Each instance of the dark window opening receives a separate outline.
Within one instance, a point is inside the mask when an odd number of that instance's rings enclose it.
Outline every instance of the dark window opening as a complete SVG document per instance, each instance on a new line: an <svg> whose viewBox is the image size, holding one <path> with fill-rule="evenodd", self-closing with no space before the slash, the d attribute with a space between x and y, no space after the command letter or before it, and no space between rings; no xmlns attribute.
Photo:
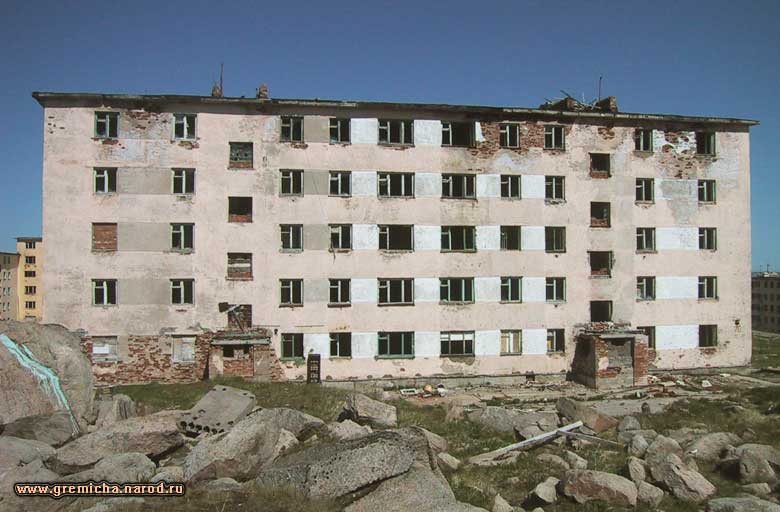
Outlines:
<svg viewBox="0 0 780 512"><path fill-rule="evenodd" d="M565 352L565 346L564 329L547 329L547 353Z"/></svg>
<svg viewBox="0 0 780 512"><path fill-rule="evenodd" d="M94 190L96 194L116 193L117 168L98 168L94 170Z"/></svg>
<svg viewBox="0 0 780 512"><path fill-rule="evenodd" d="M717 250L717 233L716 228L699 228L699 249L704 250Z"/></svg>
<svg viewBox="0 0 780 512"><path fill-rule="evenodd" d="M715 180L698 180L698 201L701 203L716 203L716 184Z"/></svg>
<svg viewBox="0 0 780 512"><path fill-rule="evenodd" d="M520 125L516 124L501 124L499 129L500 131L500 146L506 148L520 148Z"/></svg>
<svg viewBox="0 0 780 512"><path fill-rule="evenodd" d="M413 279L378 279L379 293L379 305L398 304L413 304Z"/></svg>
<svg viewBox="0 0 780 512"><path fill-rule="evenodd" d="M194 280L190 279L175 279L171 281L171 303L175 305L194 304Z"/></svg>
<svg viewBox="0 0 780 512"><path fill-rule="evenodd" d="M348 250L352 249L351 240L352 225L330 225L330 250Z"/></svg>
<svg viewBox="0 0 780 512"><path fill-rule="evenodd" d="M713 347L717 346L718 342L717 329L717 325L699 325L699 347Z"/></svg>
<svg viewBox="0 0 780 512"><path fill-rule="evenodd" d="M549 200L565 200L565 177L561 176L545 176L545 198Z"/></svg>
<svg viewBox="0 0 780 512"><path fill-rule="evenodd" d="M655 277L651 276L641 276L637 278L637 300L655 300L656 296L655 286L656 282Z"/></svg>
<svg viewBox="0 0 780 512"><path fill-rule="evenodd" d="M329 194L332 196L338 196L347 197L351 195L351 172L347 171L331 171L329 175Z"/></svg>
<svg viewBox="0 0 780 512"><path fill-rule="evenodd" d="M96 138L114 138L118 137L118 125L119 113L115 112L95 112L95 134Z"/></svg>
<svg viewBox="0 0 780 512"><path fill-rule="evenodd" d="M697 154L702 155L715 155L716 151L715 141L716 143L715 133L711 132L696 132Z"/></svg>
<svg viewBox="0 0 780 512"><path fill-rule="evenodd" d="M640 326L636 328L647 336L648 348L652 349L656 349L656 343L655 336L656 330L655 326Z"/></svg>
<svg viewBox="0 0 780 512"><path fill-rule="evenodd" d="M252 222L252 197L229 197L229 203L228 222Z"/></svg>
<svg viewBox="0 0 780 512"><path fill-rule="evenodd" d="M194 140L196 137L196 114L174 114L174 138L179 139Z"/></svg>
<svg viewBox="0 0 780 512"><path fill-rule="evenodd" d="M612 301L590 301L590 322L612 322L612 308L613 304Z"/></svg>
<svg viewBox="0 0 780 512"><path fill-rule="evenodd" d="M92 280L93 290L93 305L117 305L117 280Z"/></svg>
<svg viewBox="0 0 780 512"><path fill-rule="evenodd" d="M472 174L442 174L442 197L449 198L476 198L476 176Z"/></svg>
<svg viewBox="0 0 780 512"><path fill-rule="evenodd" d="M717 277L713 276L699 276L698 281L698 297L701 299L718 299L717 281Z"/></svg>
<svg viewBox="0 0 780 512"><path fill-rule="evenodd" d="M389 144L402 144L409 145L413 144L413 121L409 120L389 120L379 119L379 130L378 139L380 143Z"/></svg>
<svg viewBox="0 0 780 512"><path fill-rule="evenodd" d="M610 277L613 261L613 255L611 251L591 251L589 254L591 272L590 276Z"/></svg>
<svg viewBox="0 0 780 512"><path fill-rule="evenodd" d="M350 119L340 119L332 118L329 123L330 135L330 143L349 143L351 139L350 136Z"/></svg>
<svg viewBox="0 0 780 512"><path fill-rule="evenodd" d="M329 303L333 305L341 305L350 304L350 279L329 279Z"/></svg>
<svg viewBox="0 0 780 512"><path fill-rule="evenodd" d="M229 168L242 169L248 169L253 167L253 143L249 142L230 142Z"/></svg>
<svg viewBox="0 0 780 512"><path fill-rule="evenodd" d="M475 227L471 226L442 226L441 231L441 251L476 251L475 240Z"/></svg>
<svg viewBox="0 0 780 512"><path fill-rule="evenodd" d="M549 253L561 253L566 252L566 227L545 227L545 251Z"/></svg>
<svg viewBox="0 0 780 512"><path fill-rule="evenodd" d="M413 226L409 225L379 225L379 249L391 251L411 251L414 249L413 240Z"/></svg>
<svg viewBox="0 0 780 512"><path fill-rule="evenodd" d="M194 246L193 243L193 238L194 224L171 224L171 250L184 252L192 250Z"/></svg>
<svg viewBox="0 0 780 512"><path fill-rule="evenodd" d="M330 357L351 357L351 333L347 332L339 332L337 333L330 333Z"/></svg>
<svg viewBox="0 0 780 512"><path fill-rule="evenodd" d="M610 227L610 203L596 202L591 202L591 227L608 228Z"/></svg>
<svg viewBox="0 0 780 512"><path fill-rule="evenodd" d="M283 250L299 251L303 250L303 225L294 225L284 224L280 226L281 244Z"/></svg>
<svg viewBox="0 0 780 512"><path fill-rule="evenodd" d="M193 194L195 191L195 169L173 169L172 174L172 189L174 194Z"/></svg>
<svg viewBox="0 0 780 512"><path fill-rule="evenodd" d="M475 124L472 122L442 122L442 146L466 147L470 147L474 145L474 140Z"/></svg>
<svg viewBox="0 0 780 512"><path fill-rule="evenodd" d="M286 306L303 306L303 279L280 279L281 297L281 305Z"/></svg>
<svg viewBox="0 0 780 512"><path fill-rule="evenodd" d="M638 202L646 202L650 203L654 202L654 179L650 178L637 178L635 186L635 200Z"/></svg>
<svg viewBox="0 0 780 512"><path fill-rule="evenodd" d="M522 302L522 277L501 277L501 302Z"/></svg>
<svg viewBox="0 0 780 512"><path fill-rule="evenodd" d="M636 245L637 251L644 252L655 251L655 228L646 228L637 228L636 231L637 244Z"/></svg>
<svg viewBox="0 0 780 512"><path fill-rule="evenodd" d="M380 332L378 335L378 355L381 357L410 357L414 355L414 332Z"/></svg>
<svg viewBox="0 0 780 512"><path fill-rule="evenodd" d="M414 173L379 173L378 179L379 197L414 197Z"/></svg>
<svg viewBox="0 0 780 512"><path fill-rule="evenodd" d="M440 278L440 298L441 302L450 303L474 303L474 278Z"/></svg>
<svg viewBox="0 0 780 512"><path fill-rule="evenodd" d="M610 155L601 153L590 153L590 176L594 178L609 178L611 174L610 161Z"/></svg>
<svg viewBox="0 0 780 512"><path fill-rule="evenodd" d="M453 331L451 332L440 332L440 350L442 356L469 356L474 355L474 331Z"/></svg>
<svg viewBox="0 0 780 512"><path fill-rule="evenodd" d="M549 278L546 278L546 302L564 302L566 299L566 279L563 277L553 277Z"/></svg>
<svg viewBox="0 0 780 512"><path fill-rule="evenodd" d="M636 151L651 152L653 151L653 146L652 137L653 131L650 129L636 129L634 134L635 148Z"/></svg>
<svg viewBox="0 0 780 512"><path fill-rule="evenodd" d="M565 149L565 132L563 126L547 125L545 128L545 138L544 149Z"/></svg>
<svg viewBox="0 0 780 512"><path fill-rule="evenodd" d="M285 116L281 116L281 135L280 140L284 142L303 142L303 117Z"/></svg>
<svg viewBox="0 0 780 512"><path fill-rule="evenodd" d="M251 304L242 304L238 305L228 306L227 312L228 326L229 329L242 330L252 327L252 308Z"/></svg>
<svg viewBox="0 0 780 512"><path fill-rule="evenodd" d="M521 250L521 226L500 226L500 244L501 250L514 250L518 251Z"/></svg>
<svg viewBox="0 0 780 512"><path fill-rule="evenodd" d="M521 176L517 175L501 175L501 198L510 198L521 199Z"/></svg>
<svg viewBox="0 0 780 512"><path fill-rule="evenodd" d="M304 358L304 335L301 333L282 333L282 358L287 359L300 359Z"/></svg>
<svg viewBox="0 0 780 512"><path fill-rule="evenodd" d="M281 170L281 195L303 195L303 170Z"/></svg>

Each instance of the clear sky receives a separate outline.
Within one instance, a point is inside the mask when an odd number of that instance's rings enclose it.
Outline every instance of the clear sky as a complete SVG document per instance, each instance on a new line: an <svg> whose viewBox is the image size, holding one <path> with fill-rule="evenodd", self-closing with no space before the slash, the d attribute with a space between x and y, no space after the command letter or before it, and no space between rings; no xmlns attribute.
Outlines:
<svg viewBox="0 0 780 512"><path fill-rule="evenodd" d="M33 90L77 92L208 94L224 61L226 96L252 96L259 83L269 84L271 97L375 100L535 107L564 90L577 97L596 97L599 76L604 76L603 94L617 96L621 111L753 118L762 122L751 131L753 267L780 269L780 177L778 170L780 107L778 84L780 80L780 1L689 1L649 2L629 1L426 1L314 1L276 2L224 1L65 1L0 0L0 250L14 250L13 237L41 234L42 108L29 96Z"/></svg>

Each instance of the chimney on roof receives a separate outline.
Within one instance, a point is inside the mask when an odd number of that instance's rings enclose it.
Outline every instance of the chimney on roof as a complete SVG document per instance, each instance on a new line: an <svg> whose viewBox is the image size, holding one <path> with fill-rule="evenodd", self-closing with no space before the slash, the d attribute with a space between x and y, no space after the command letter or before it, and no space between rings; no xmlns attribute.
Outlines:
<svg viewBox="0 0 780 512"><path fill-rule="evenodd" d="M256 94L256 98L258 99L262 99L264 100L269 99L269 90L267 85L265 84L261 84L259 88L257 89Z"/></svg>

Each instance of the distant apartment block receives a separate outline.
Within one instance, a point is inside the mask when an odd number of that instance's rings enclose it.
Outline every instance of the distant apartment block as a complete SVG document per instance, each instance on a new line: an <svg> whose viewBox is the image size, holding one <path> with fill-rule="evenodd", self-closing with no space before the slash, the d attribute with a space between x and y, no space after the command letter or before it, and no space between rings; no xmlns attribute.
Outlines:
<svg viewBox="0 0 780 512"><path fill-rule="evenodd" d="M780 272L755 272L752 278L752 318L753 328L757 330L763 331L780 333Z"/></svg>
<svg viewBox="0 0 780 512"><path fill-rule="evenodd" d="M20 255L15 253L0 252L0 320L19 320L18 307L18 271Z"/></svg>
<svg viewBox="0 0 780 512"><path fill-rule="evenodd" d="M40 321L42 317L43 303L42 275L43 269L43 242L41 237L18 237L17 242L17 250L19 257L17 284L18 309L17 320Z"/></svg>

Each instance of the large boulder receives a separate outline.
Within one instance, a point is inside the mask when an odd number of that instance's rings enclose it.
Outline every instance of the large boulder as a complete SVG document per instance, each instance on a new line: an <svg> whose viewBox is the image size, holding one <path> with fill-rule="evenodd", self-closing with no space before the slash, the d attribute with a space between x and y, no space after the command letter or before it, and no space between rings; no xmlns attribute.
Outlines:
<svg viewBox="0 0 780 512"><path fill-rule="evenodd" d="M671 454L663 461L650 466L652 478L659 486L667 490L680 500L697 503L706 500L715 494L717 490L714 485L698 472L688 468L676 455Z"/></svg>
<svg viewBox="0 0 780 512"><path fill-rule="evenodd" d="M270 408L268 409L263 409L250 415L254 422L261 422L266 424L270 429L284 429L291 433L299 440L305 440L326 425L323 421L313 416L293 409L285 408Z"/></svg>
<svg viewBox="0 0 780 512"><path fill-rule="evenodd" d="M561 397L557 402L556 406L559 413L565 417L572 421L582 421L584 425L598 433L602 432L618 425L618 419L601 413L594 408L586 405L587 404L565 397Z"/></svg>
<svg viewBox="0 0 780 512"><path fill-rule="evenodd" d="M777 481L777 475L768 461L763 455L756 451L752 450L743 450L737 461L738 467L738 473L739 481L744 484L759 483L764 483L775 484Z"/></svg>
<svg viewBox="0 0 780 512"><path fill-rule="evenodd" d="M523 506L527 508L536 507L542 507L553 504L557 501L557 487L560 482L559 478L549 477L537 485L526 498L523 503Z"/></svg>
<svg viewBox="0 0 780 512"><path fill-rule="evenodd" d="M110 455L100 460L93 468L64 477L62 481L67 482L100 481L104 480L110 482L149 482L155 473L156 467L154 463L142 453L122 453L120 454Z"/></svg>
<svg viewBox="0 0 780 512"><path fill-rule="evenodd" d="M713 499L708 502L706 512L780 512L780 505L769 501L764 500L751 496L744 496L742 497L730 497Z"/></svg>
<svg viewBox="0 0 780 512"><path fill-rule="evenodd" d="M338 440L345 440L354 439L365 436L373 432L370 426L362 426L348 419L343 420L345 421L329 423L326 427L326 433L331 437Z"/></svg>
<svg viewBox="0 0 780 512"><path fill-rule="evenodd" d="M647 469L644 461L634 456L629 456L626 462L626 466L624 472L625 475L636 484L646 480L647 476Z"/></svg>
<svg viewBox="0 0 780 512"><path fill-rule="evenodd" d="M618 426L618 431L621 432L626 431L641 430L641 425L639 421L636 417L632 416L625 416L620 422Z"/></svg>
<svg viewBox="0 0 780 512"><path fill-rule="evenodd" d="M129 396L122 394L112 395L111 400L102 400L97 402L98 417L95 425L95 429L105 428L114 424L119 421L125 420L136 416L136 410L134 402Z"/></svg>
<svg viewBox="0 0 780 512"><path fill-rule="evenodd" d="M678 443L672 439L661 435L658 435L646 449L645 458L646 461L651 470L654 465L665 462L669 455L674 455L678 457L682 457L682 449Z"/></svg>
<svg viewBox="0 0 780 512"><path fill-rule="evenodd" d="M60 476L46 468L42 460L37 459L22 466L18 466L5 470L0 469L0 500L5 496L10 496L14 495L13 484L23 482L27 483L48 482L55 482ZM0 503L0 510L2 510L2 503Z"/></svg>
<svg viewBox="0 0 780 512"><path fill-rule="evenodd" d="M723 449L730 445L738 445L741 441L740 437L732 433L720 432L703 435L695 440L687 447L686 452L690 453L698 462L715 462L719 459Z"/></svg>
<svg viewBox="0 0 780 512"><path fill-rule="evenodd" d="M765 459L775 468L780 469L780 450L769 445L757 444L744 444L737 447L735 451L736 456L739 457L747 452L751 452Z"/></svg>
<svg viewBox="0 0 780 512"><path fill-rule="evenodd" d="M513 433L524 439L557 428L559 420L556 412L541 412L527 413L496 406L488 406L475 410L467 415L468 420L498 432Z"/></svg>
<svg viewBox="0 0 780 512"><path fill-rule="evenodd" d="M339 420L348 419L352 420L362 425L369 425L374 427L387 428L392 428L397 426L397 414L396 407L370 398L362 394L355 393L347 397Z"/></svg>
<svg viewBox="0 0 780 512"><path fill-rule="evenodd" d="M637 484L638 498L639 503L653 508L654 510L661 502L665 495L663 490L648 483L643 481L642 481Z"/></svg>
<svg viewBox="0 0 780 512"><path fill-rule="evenodd" d="M5 425L0 435L15 436L13 437L36 440L54 447L58 447L64 444L73 438L75 434L71 417L69 413L64 411L59 412L43 414L18 418L10 423Z"/></svg>
<svg viewBox="0 0 780 512"><path fill-rule="evenodd" d="M581 504L591 501L600 501L617 507L634 507L637 503L637 487L633 482L621 476L604 472L588 470L572 470L565 473L559 484L559 489L561 493Z"/></svg>
<svg viewBox="0 0 780 512"><path fill-rule="evenodd" d="M23 464L28 464L36 460L41 460L45 462L52 458L55 454L55 449L47 444L35 440L23 439L10 436L0 436L0 475L5 471Z"/></svg>
<svg viewBox="0 0 780 512"><path fill-rule="evenodd" d="M32 322L0 321L0 405L0 424L10 423L18 418L70 410L73 414L76 432L84 430L93 419L93 376L90 362L82 350L80 337L57 325L44 325Z"/></svg>

